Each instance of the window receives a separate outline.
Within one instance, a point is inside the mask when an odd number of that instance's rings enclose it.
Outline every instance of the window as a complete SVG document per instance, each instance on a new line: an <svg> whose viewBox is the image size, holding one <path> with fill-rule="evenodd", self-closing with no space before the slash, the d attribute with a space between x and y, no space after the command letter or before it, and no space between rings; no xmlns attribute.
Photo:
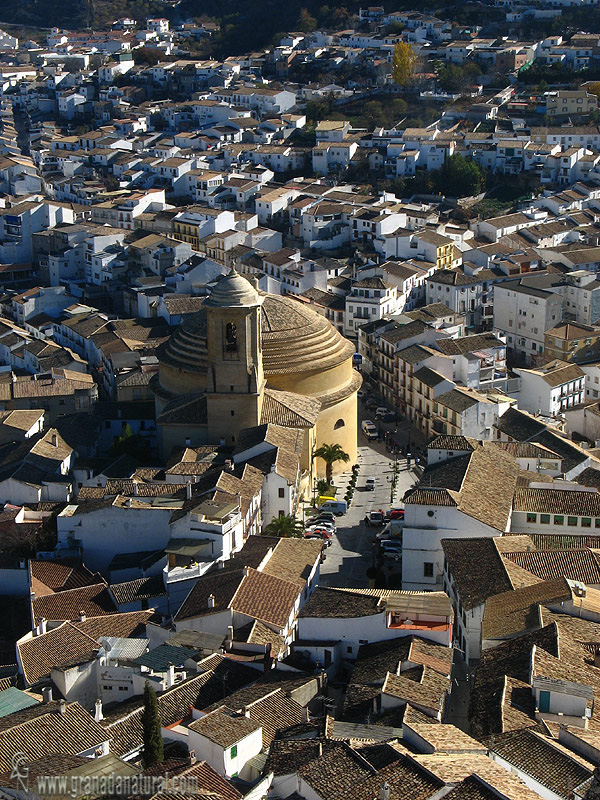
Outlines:
<svg viewBox="0 0 600 800"><path fill-rule="evenodd" d="M237 352L237 328L235 324L230 322L226 324L225 345L225 352Z"/></svg>
<svg viewBox="0 0 600 800"><path fill-rule="evenodd" d="M569 516L568 518L567 516L567 525L570 526L577 526L578 522L578 518L573 516Z"/></svg>
<svg viewBox="0 0 600 800"><path fill-rule="evenodd" d="M334 430L337 430L345 426L345 423L343 419L338 419L335 424L334 426Z"/></svg>
<svg viewBox="0 0 600 800"><path fill-rule="evenodd" d="M549 524L550 522L550 515L548 514L540 514L540 523L545 524Z"/></svg>
<svg viewBox="0 0 600 800"><path fill-rule="evenodd" d="M278 489L278 495L280 498L284 498L285 495L285 491L282 487Z"/></svg>
<svg viewBox="0 0 600 800"><path fill-rule="evenodd" d="M555 515L554 518L554 525L560 526L564 525L564 516L560 515Z"/></svg>
<svg viewBox="0 0 600 800"><path fill-rule="evenodd" d="M595 526L596 528L600 528L600 518L596 518L595 521Z"/></svg>
<svg viewBox="0 0 600 800"><path fill-rule="evenodd" d="M527 513L526 517L526 521L529 523L536 523L537 521L537 514L533 513Z"/></svg>
<svg viewBox="0 0 600 800"><path fill-rule="evenodd" d="M233 417L235 413L235 412L232 408L231 412L231 416Z"/></svg>
<svg viewBox="0 0 600 800"><path fill-rule="evenodd" d="M433 562L424 562L424 577L433 577L433 568L434 566Z"/></svg>
<svg viewBox="0 0 600 800"><path fill-rule="evenodd" d="M582 517L581 520L581 526L583 527L590 528L591 526L591 518Z"/></svg>
<svg viewBox="0 0 600 800"><path fill-rule="evenodd" d="M232 759L237 757L237 745L233 745L235 746L232 746L230 752L230 756Z"/></svg>
<svg viewBox="0 0 600 800"><path fill-rule="evenodd" d="M353 650L352 646L347 646L347 652L348 654L352 654Z"/></svg>
<svg viewBox="0 0 600 800"><path fill-rule="evenodd" d="M278 515L280 517L284 517L285 515L285 511L283 510L279 510Z"/></svg>

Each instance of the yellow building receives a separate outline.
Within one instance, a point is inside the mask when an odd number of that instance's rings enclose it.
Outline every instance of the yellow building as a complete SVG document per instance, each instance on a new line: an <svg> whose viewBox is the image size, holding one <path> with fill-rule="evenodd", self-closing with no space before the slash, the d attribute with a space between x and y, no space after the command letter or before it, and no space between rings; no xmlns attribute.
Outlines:
<svg viewBox="0 0 600 800"><path fill-rule="evenodd" d="M341 335L326 318L289 297L260 294L249 280L233 270L220 280L200 311L190 317L158 351L159 372L152 382L157 410L157 426L163 455L167 457L172 448L185 445L220 444L234 448L242 429L271 423L305 430L302 469L311 470L314 449L322 444L339 443L354 463L357 452L357 395L362 379L351 363L355 347ZM319 471L324 473L324 464L319 463ZM338 469L347 469L347 465L339 464Z"/></svg>

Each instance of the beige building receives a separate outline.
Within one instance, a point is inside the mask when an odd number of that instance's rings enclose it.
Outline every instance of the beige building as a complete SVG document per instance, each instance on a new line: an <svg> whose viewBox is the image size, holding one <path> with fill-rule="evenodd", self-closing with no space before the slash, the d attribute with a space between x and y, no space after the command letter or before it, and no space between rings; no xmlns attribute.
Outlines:
<svg viewBox="0 0 600 800"><path fill-rule="evenodd" d="M545 93L546 105L546 114L549 116L556 116L580 114L587 114L598 109L598 99L595 94L591 94L583 90L559 90Z"/></svg>
<svg viewBox="0 0 600 800"><path fill-rule="evenodd" d="M158 351L159 371L151 383L155 396L159 442L165 458L175 446L218 444L236 448L241 430L269 423L305 430L301 469L304 474L312 473L314 448L326 443L339 443L355 463L357 452L357 393L363 379L351 364L354 348L323 316L289 297L260 294L248 280L233 270L220 280L200 311L190 317ZM324 473L324 463L317 464L319 474Z"/></svg>

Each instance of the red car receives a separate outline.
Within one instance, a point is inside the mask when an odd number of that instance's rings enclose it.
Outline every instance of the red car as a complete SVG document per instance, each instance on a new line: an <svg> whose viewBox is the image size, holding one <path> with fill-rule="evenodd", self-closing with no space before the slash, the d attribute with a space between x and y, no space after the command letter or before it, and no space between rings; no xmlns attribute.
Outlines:
<svg viewBox="0 0 600 800"><path fill-rule="evenodd" d="M405 513L403 509L393 509L390 514L390 518L391 520L398 519L404 519Z"/></svg>

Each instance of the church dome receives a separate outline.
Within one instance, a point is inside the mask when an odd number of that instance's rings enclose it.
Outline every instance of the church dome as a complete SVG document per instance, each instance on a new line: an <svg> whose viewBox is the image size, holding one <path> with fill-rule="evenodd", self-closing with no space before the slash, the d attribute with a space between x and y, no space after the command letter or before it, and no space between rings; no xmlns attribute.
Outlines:
<svg viewBox="0 0 600 800"><path fill-rule="evenodd" d="M256 296L255 306L262 301L261 316L263 367L266 377L294 373L311 373L334 368L351 357L355 349L323 315L291 298L275 295L259 295L242 276L230 274L219 283L224 283L230 279L236 285L242 280ZM160 362L187 373L206 373L208 367L206 311L204 307L183 323L167 342L160 346L157 354ZM214 290L205 307L214 296ZM213 299L211 307L216 307ZM250 292L245 296L250 299Z"/></svg>
<svg viewBox="0 0 600 800"><path fill-rule="evenodd" d="M260 298L258 292L246 278L241 275L233 268L230 273L220 279L205 302L205 306L214 308L219 307L223 308L227 307L231 308L238 307L257 306L260 302Z"/></svg>

